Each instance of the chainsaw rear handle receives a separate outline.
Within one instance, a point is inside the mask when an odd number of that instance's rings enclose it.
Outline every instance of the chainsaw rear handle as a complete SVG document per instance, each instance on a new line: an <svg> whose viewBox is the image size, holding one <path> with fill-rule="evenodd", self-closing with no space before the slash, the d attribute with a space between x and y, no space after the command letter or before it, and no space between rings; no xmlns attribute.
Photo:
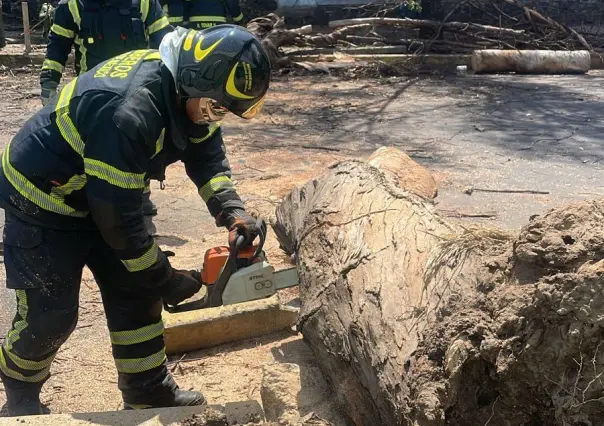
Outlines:
<svg viewBox="0 0 604 426"><path fill-rule="evenodd" d="M232 274L237 271L237 259L245 241L245 237L240 234L237 238L234 246L229 248L229 255L220 275L214 284L210 286L206 285L206 295L203 299L175 306L168 306L164 301L164 308L169 312L175 312L186 309L188 307L199 309L222 306L223 304L222 296ZM258 219L257 224L259 241L254 254L254 258L258 257L262 253L266 238L267 228L266 222L262 219Z"/></svg>

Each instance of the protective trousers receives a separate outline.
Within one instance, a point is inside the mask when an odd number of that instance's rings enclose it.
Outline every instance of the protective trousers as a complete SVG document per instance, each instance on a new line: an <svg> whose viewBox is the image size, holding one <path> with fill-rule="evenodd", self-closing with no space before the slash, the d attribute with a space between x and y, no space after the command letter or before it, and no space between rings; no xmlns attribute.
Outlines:
<svg viewBox="0 0 604 426"><path fill-rule="evenodd" d="M161 297L157 289L144 287L144 283L132 282L129 273L97 231L62 231L44 228L21 220L7 211L4 234L4 257L8 287L16 290L17 312L10 330L0 351L0 375L19 385L39 389L49 376L52 362L58 350L75 328L77 322L80 283L84 266L89 266L100 289L109 330L114 358L119 377L118 385L126 406L141 408L171 405L176 385L165 365L166 359L161 315L162 307Z"/></svg>

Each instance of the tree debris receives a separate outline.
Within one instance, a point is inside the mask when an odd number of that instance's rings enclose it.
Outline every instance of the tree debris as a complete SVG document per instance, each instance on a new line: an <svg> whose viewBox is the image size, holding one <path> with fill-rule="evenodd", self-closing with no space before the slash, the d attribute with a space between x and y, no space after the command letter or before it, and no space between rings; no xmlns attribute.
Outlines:
<svg viewBox="0 0 604 426"><path fill-rule="evenodd" d="M293 65L288 56L296 51L285 51L281 48L290 47L307 49L312 48L357 49L369 46L385 48L397 46L396 52L404 50L410 54L468 54L480 49L561 50L587 50L592 53L604 49L604 36L590 33L580 33L537 10L526 6L520 0L502 0L504 4L493 1L480 3L480 7L471 1L463 1L463 5L479 9L490 23L448 21L449 17L461 4L450 10L443 21L420 19L379 17L338 20L329 22L330 32L318 33L310 26L286 30L284 19L274 14L251 20L247 28L260 38L269 51L275 69ZM431 38L421 37L425 34L432 34Z"/></svg>
<svg viewBox="0 0 604 426"><path fill-rule="evenodd" d="M482 192L497 193L520 194L528 194L547 195L551 193L548 191L544 191L525 189L517 190L519 189L496 189L480 188L476 188L472 186L466 186L463 190L464 193L471 196L473 192Z"/></svg>

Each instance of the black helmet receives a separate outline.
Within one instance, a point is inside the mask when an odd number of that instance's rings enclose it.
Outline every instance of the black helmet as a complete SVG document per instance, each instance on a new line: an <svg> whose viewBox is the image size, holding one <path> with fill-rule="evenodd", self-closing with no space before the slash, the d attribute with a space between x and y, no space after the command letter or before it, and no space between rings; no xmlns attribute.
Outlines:
<svg viewBox="0 0 604 426"><path fill-rule="evenodd" d="M270 80L271 67L267 53L257 38L243 27L224 24L200 31L189 30L185 38L179 53L176 83L178 94L184 98L209 98L238 116L245 118L253 118L261 110Z"/></svg>

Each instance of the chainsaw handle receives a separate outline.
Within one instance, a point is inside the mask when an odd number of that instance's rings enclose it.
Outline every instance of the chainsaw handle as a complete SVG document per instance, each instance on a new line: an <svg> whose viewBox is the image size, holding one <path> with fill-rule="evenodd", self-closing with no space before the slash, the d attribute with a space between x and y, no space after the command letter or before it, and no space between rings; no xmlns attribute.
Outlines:
<svg viewBox="0 0 604 426"><path fill-rule="evenodd" d="M262 253L266 238L267 231L267 227L266 222L262 219L257 219L256 226L258 230L258 234L259 242L253 257L256 258ZM235 257L237 257L245 241L245 237L243 235L239 235L236 240L235 244L230 249L230 253Z"/></svg>
<svg viewBox="0 0 604 426"><path fill-rule="evenodd" d="M257 222L257 227L259 231L258 235L259 241L254 257L255 258L259 256L262 253L266 238L267 231L267 227L266 222L262 219L258 219Z"/></svg>

